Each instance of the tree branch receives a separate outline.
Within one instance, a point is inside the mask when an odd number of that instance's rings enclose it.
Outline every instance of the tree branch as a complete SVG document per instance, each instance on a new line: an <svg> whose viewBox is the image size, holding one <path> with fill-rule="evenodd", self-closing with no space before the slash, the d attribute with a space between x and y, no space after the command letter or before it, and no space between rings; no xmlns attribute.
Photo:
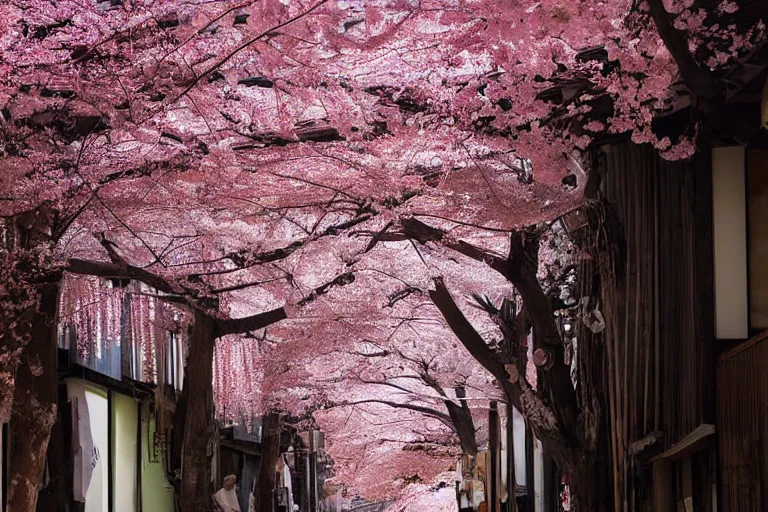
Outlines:
<svg viewBox="0 0 768 512"><path fill-rule="evenodd" d="M196 77L179 95L172 103L174 103L180 99L196 86L198 82L224 64L241 51L261 39L285 26L289 25L310 14L328 1L326 0L320 0L318 3L305 11L291 18L264 31L239 45L222 58Z"/></svg>
<svg viewBox="0 0 768 512"><path fill-rule="evenodd" d="M649 7L660 37L678 65L682 78L695 96L699 102L699 109L703 111L712 111L712 103L715 98L715 82L711 76L696 63L688 48L688 42L682 33L676 30L670 20L662 0L648 0Z"/></svg>
<svg viewBox="0 0 768 512"><path fill-rule="evenodd" d="M577 425L578 411L578 401L570 374L570 368L565 364L563 342L553 316L550 303L537 278L540 235L535 228L525 228L511 234L509 256L507 260L507 276L522 298L530 322L533 328L534 340L534 347L543 349L547 359L547 367L540 372L543 381L541 386L549 400L550 405L560 424L568 426ZM576 429L568 430L572 435L576 433Z"/></svg>
<svg viewBox="0 0 768 512"><path fill-rule="evenodd" d="M437 243L456 251L470 258L487 264L492 268L507 278L507 269L504 258L476 247L464 241L453 239L448 236L447 232L441 229L433 227L413 217L401 221L401 225L405 234L407 239L415 240L423 244L430 242Z"/></svg>
<svg viewBox="0 0 768 512"><path fill-rule="evenodd" d="M449 415L428 407L411 404L407 404L378 399L367 399L358 401L341 403L338 405L359 405L369 403L375 403L385 405L394 408L405 409L417 412L441 421L452 430L456 430Z"/></svg>
<svg viewBox="0 0 768 512"><path fill-rule="evenodd" d="M534 228L525 228L511 234L509 255L506 264L507 268L505 274L522 298L530 321L537 339L535 344L542 344L547 348L553 350L563 350L562 343L559 331L553 317L549 301L537 278L538 268L539 240L539 234Z"/></svg>
<svg viewBox="0 0 768 512"><path fill-rule="evenodd" d="M468 351L496 380L513 406L521 412L532 427L538 438L545 442L549 450L559 463L566 467L569 460L571 445L559 419L535 391L526 384L524 379L518 379L515 384L509 382L507 373L499 360L460 310L447 289L442 279L438 278L434 280L436 289L430 292L430 297L455 335ZM567 424L569 428L577 424Z"/></svg>
<svg viewBox="0 0 768 512"><path fill-rule="evenodd" d="M564 364L562 341L553 317L548 299L537 279L539 235L535 228L527 228L511 233L509 256L505 259L482 250L466 242L453 239L443 230L432 227L414 218L401 221L404 232L409 238L418 240L423 243L430 242L438 243L475 260L484 262L511 282L523 299L528 316L533 327L535 344L544 348L554 366L541 372L551 407L560 425L576 425L578 414L577 398L571 381L569 368ZM441 312L451 328L474 357L496 378L515 406L520 409L519 386L513 386L507 382L507 375L502 365L481 337L466 319L456 305L442 280L436 280L436 290L430 292L430 297Z"/></svg>
<svg viewBox="0 0 768 512"><path fill-rule="evenodd" d="M229 319L220 319L216 320L216 337L238 333L243 333L264 328L287 318L287 315L283 307L243 318Z"/></svg>
<svg viewBox="0 0 768 512"><path fill-rule="evenodd" d="M518 390L507 381L507 375L501 363L488 346L485 341L466 318L457 305L441 278L434 279L435 290L430 290L429 294L430 298L442 315L449 327L473 358L479 362L496 380L516 407L520 410L521 406Z"/></svg>
<svg viewBox="0 0 768 512"><path fill-rule="evenodd" d="M338 276L329 282L322 285L316 288L309 294L300 300L297 304L299 306L304 306L315 300L320 296L326 294L331 288L339 286L345 286L354 282L355 280L355 275L349 271Z"/></svg>
<svg viewBox="0 0 768 512"><path fill-rule="evenodd" d="M255 265L279 261L289 257L299 249L311 242L315 241L327 236L336 236L341 232L364 222L372 218L374 213L367 211L348 220L329 226L321 232L310 236L302 240L298 240L291 243L286 246L268 251L258 252L252 253L248 251L241 251L229 253L225 257L237 265L238 269L228 269L225 271L216 271L200 274L203 275L214 275L218 273L231 272L234 270L240 270L251 267Z"/></svg>
<svg viewBox="0 0 768 512"><path fill-rule="evenodd" d="M64 269L72 274L90 275L104 278L119 279L130 279L143 282L159 291L172 294L180 294L184 293L164 279L143 269L124 263L108 263L91 261L79 259L70 259Z"/></svg>

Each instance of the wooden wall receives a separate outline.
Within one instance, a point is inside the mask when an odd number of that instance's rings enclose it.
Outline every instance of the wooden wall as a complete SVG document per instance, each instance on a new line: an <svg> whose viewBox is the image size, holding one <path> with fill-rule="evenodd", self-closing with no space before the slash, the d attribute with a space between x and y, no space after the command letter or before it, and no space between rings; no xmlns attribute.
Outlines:
<svg viewBox="0 0 768 512"><path fill-rule="evenodd" d="M724 512L756 512L768 510L768 332L720 357L717 368L718 410L717 414L718 438L721 466L721 499Z"/></svg>
<svg viewBox="0 0 768 512"><path fill-rule="evenodd" d="M614 438L613 459L619 477L622 508L642 511L642 503L650 503L652 482L649 466L650 458L677 444L701 425L714 423L714 372L713 345L714 339L712 273L711 159L706 149L690 162L663 161L651 147L627 142L604 148L598 156L604 196L615 208L623 238L619 245L617 292L608 299L613 303L604 307L613 316L604 336L609 372L611 431ZM695 470L705 488L711 479L710 457L702 457L701 467ZM685 479L682 475L670 484L677 489L674 494L684 493ZM701 489L702 496L694 499L703 511L710 510Z"/></svg>

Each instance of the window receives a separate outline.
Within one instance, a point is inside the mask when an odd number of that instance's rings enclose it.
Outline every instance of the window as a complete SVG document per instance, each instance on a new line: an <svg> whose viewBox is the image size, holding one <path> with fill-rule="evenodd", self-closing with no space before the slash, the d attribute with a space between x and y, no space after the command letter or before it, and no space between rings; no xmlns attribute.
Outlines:
<svg viewBox="0 0 768 512"><path fill-rule="evenodd" d="M165 368L166 380L166 384L179 391L182 389L184 373L183 360L182 356L183 350L183 336L169 331L167 343Z"/></svg>
<svg viewBox="0 0 768 512"><path fill-rule="evenodd" d="M747 161L747 197L748 219L749 289L749 309L750 329L755 332L768 328L768 151L762 150L749 150Z"/></svg>
<svg viewBox="0 0 768 512"><path fill-rule="evenodd" d="M136 512L137 508L138 442L138 403L132 398L112 391L110 395L111 408L110 434L112 462L112 512Z"/></svg>
<svg viewBox="0 0 768 512"><path fill-rule="evenodd" d="M74 500L85 504L84 512L134 512L138 511L137 490L139 479L139 404L132 398L79 379L70 379L66 381L73 413L72 426L74 451Z"/></svg>
<svg viewBox="0 0 768 512"><path fill-rule="evenodd" d="M746 339L768 327L768 237L768 150L746 150L742 147L723 147L714 149L712 153L713 187L713 238L714 239L716 338L736 340Z"/></svg>
<svg viewBox="0 0 768 512"><path fill-rule="evenodd" d="M745 162L744 147L724 147L712 149L713 225L715 313L716 338L724 340L746 339L748 335L747 251L746 233Z"/></svg>

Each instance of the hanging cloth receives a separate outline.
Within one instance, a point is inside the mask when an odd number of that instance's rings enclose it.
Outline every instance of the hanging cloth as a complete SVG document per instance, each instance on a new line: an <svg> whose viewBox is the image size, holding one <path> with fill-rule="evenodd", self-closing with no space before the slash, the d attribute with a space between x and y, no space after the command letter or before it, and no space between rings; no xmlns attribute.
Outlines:
<svg viewBox="0 0 768 512"><path fill-rule="evenodd" d="M72 444L74 464L73 485L74 500L85 503L94 467L94 445L91 432L90 419L87 400L85 395L86 391L84 386L78 382L68 381L67 386L68 395L72 410Z"/></svg>

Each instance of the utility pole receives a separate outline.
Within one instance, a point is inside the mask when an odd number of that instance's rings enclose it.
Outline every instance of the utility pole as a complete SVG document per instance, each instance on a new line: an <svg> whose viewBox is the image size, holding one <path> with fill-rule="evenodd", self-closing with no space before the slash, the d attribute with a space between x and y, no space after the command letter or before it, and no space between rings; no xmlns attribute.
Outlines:
<svg viewBox="0 0 768 512"><path fill-rule="evenodd" d="M309 448L308 447L304 457L305 465L305 489L303 503L303 512L311 512L311 488L312 490L311 481L311 471L310 469L311 465L310 458L311 460ZM311 431L310 433L310 439L311 437Z"/></svg>
<svg viewBox="0 0 768 512"><path fill-rule="evenodd" d="M488 508L488 512L499 512L498 507L499 502L497 485L498 481L499 463L499 421L498 406L496 401L491 401L489 413L489 434L490 456L490 474L488 475L489 495L490 502Z"/></svg>
<svg viewBox="0 0 768 512"><path fill-rule="evenodd" d="M317 473L317 462L315 440L315 432L310 429L309 450L309 461L310 469L309 473L310 477L310 512L317 512L318 504Z"/></svg>

